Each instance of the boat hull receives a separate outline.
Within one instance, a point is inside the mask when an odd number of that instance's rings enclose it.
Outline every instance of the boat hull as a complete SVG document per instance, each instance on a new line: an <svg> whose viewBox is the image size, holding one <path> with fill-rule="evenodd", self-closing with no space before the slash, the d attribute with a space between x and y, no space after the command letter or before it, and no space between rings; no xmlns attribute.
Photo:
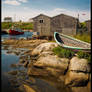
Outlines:
<svg viewBox="0 0 92 92"><path fill-rule="evenodd" d="M54 32L54 38L57 43L64 48L69 49L71 49L75 51L82 51L87 52L91 52L91 45L90 44L79 40L72 37L61 34L57 32Z"/></svg>
<svg viewBox="0 0 92 92"><path fill-rule="evenodd" d="M9 34L12 35L19 35L24 34L24 32L20 32L13 30L9 30Z"/></svg>

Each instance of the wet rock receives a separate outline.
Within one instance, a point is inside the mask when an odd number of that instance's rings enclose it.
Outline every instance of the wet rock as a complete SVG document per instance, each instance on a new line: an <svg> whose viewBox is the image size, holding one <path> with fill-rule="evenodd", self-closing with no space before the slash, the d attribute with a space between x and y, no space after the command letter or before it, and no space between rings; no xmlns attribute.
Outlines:
<svg viewBox="0 0 92 92"><path fill-rule="evenodd" d="M27 67L29 63L28 61L25 61L24 65L23 63L24 67Z"/></svg>
<svg viewBox="0 0 92 92"><path fill-rule="evenodd" d="M63 73L65 72L60 69L53 68L47 67L46 70L50 72L52 76L57 77L61 76L63 74L65 74Z"/></svg>
<svg viewBox="0 0 92 92"><path fill-rule="evenodd" d="M90 65L89 65L87 60L85 59L80 59L77 57L73 57L70 61L69 69L67 75L66 79L65 80L65 84L72 86L76 86L74 87L79 86L86 86L89 80L89 79Z"/></svg>
<svg viewBox="0 0 92 92"><path fill-rule="evenodd" d="M16 64L11 64L10 67L15 68L19 66Z"/></svg>
<svg viewBox="0 0 92 92"><path fill-rule="evenodd" d="M28 50L23 53L25 54L30 54L32 50Z"/></svg>
<svg viewBox="0 0 92 92"><path fill-rule="evenodd" d="M29 68L33 67L33 62L29 62L28 67Z"/></svg>
<svg viewBox="0 0 92 92"><path fill-rule="evenodd" d="M32 87L26 84L23 84L23 85L25 92L36 92Z"/></svg>
<svg viewBox="0 0 92 92"><path fill-rule="evenodd" d="M55 54L51 51L44 51L46 52L42 52L39 56L40 57L44 57L48 55L53 55Z"/></svg>
<svg viewBox="0 0 92 92"><path fill-rule="evenodd" d="M65 76L64 75L60 75L58 78L58 81L65 83ZM65 84L64 83L64 85L65 85Z"/></svg>
<svg viewBox="0 0 92 92"><path fill-rule="evenodd" d="M28 68L27 74L30 76L47 76L51 75L51 73L47 71L44 69L43 69L36 67L30 66L32 67Z"/></svg>
<svg viewBox="0 0 92 92"><path fill-rule="evenodd" d="M19 62L20 63L22 64L26 62L25 61L24 59L20 59Z"/></svg>
<svg viewBox="0 0 92 92"><path fill-rule="evenodd" d="M37 61L33 63L34 66L43 67L50 67L58 69L60 69L62 74L64 74L66 71L68 67L69 63L69 59L65 58L60 58L56 56L50 55L48 55L44 57L40 57Z"/></svg>
<svg viewBox="0 0 92 92"><path fill-rule="evenodd" d="M5 53L10 54L13 52L10 50L9 50Z"/></svg>
<svg viewBox="0 0 92 92"><path fill-rule="evenodd" d="M86 85L88 86L80 87L72 87L72 92L91 92L91 83L90 82Z"/></svg>
<svg viewBox="0 0 92 92"><path fill-rule="evenodd" d="M20 56L19 59L22 60L20 59L25 59L25 55L24 54Z"/></svg>
<svg viewBox="0 0 92 92"><path fill-rule="evenodd" d="M31 61L35 61L40 57L37 56L31 56Z"/></svg>
<svg viewBox="0 0 92 92"><path fill-rule="evenodd" d="M68 59L64 58L60 58L56 56L48 55L47 56L43 57L45 56L39 58L38 60L32 63L29 63L28 68L28 73L27 71L28 75L34 75L39 76L37 75L42 76L50 76L48 75L55 76L56 77L62 75L60 74L65 74L68 67L69 61Z"/></svg>
<svg viewBox="0 0 92 92"><path fill-rule="evenodd" d="M35 78L31 77L29 77L29 79L31 82L32 83L36 83L36 82Z"/></svg>
<svg viewBox="0 0 92 92"><path fill-rule="evenodd" d="M5 50L8 50L9 46L3 46L4 51Z"/></svg>
<svg viewBox="0 0 92 92"><path fill-rule="evenodd" d="M87 60L85 59L80 59L77 57L73 57L70 61L69 70L72 71L80 72L89 73L91 69L90 70L90 65L89 65Z"/></svg>
<svg viewBox="0 0 92 92"><path fill-rule="evenodd" d="M16 55L19 55L21 53L19 52L12 52Z"/></svg>
<svg viewBox="0 0 92 92"><path fill-rule="evenodd" d="M19 87L19 84L16 79L13 78L9 80L10 84L14 87Z"/></svg>
<svg viewBox="0 0 92 92"><path fill-rule="evenodd" d="M33 77L29 77L29 79L25 80L27 83L34 84L36 83L36 81Z"/></svg>
<svg viewBox="0 0 92 92"><path fill-rule="evenodd" d="M54 48L58 46L57 43L53 42L48 42L50 43L43 43L38 46L32 51L32 55L38 55L43 52L46 51L50 51Z"/></svg>
<svg viewBox="0 0 92 92"><path fill-rule="evenodd" d="M9 73L7 74L16 75L18 74L18 71L16 70L14 71L7 72Z"/></svg>
<svg viewBox="0 0 92 92"><path fill-rule="evenodd" d="M86 86L88 82L89 78L89 74L87 72L87 74L80 72L76 73L78 72L71 71L69 72L68 73L65 80L65 84L73 87L84 86Z"/></svg>

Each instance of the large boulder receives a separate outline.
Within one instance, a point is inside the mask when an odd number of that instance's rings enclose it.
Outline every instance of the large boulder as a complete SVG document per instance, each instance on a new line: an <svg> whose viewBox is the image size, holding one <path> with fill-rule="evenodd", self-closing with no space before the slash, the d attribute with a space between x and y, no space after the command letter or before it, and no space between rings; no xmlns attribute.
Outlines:
<svg viewBox="0 0 92 92"><path fill-rule="evenodd" d="M17 72L19 71L16 70L8 72L8 74L13 75L17 75L19 73Z"/></svg>
<svg viewBox="0 0 92 92"><path fill-rule="evenodd" d="M90 82L86 85L88 86L78 87L72 87L72 92L91 92L91 82Z"/></svg>
<svg viewBox="0 0 92 92"><path fill-rule="evenodd" d="M19 87L20 91L25 92L38 92L32 88L32 87L27 84L24 84Z"/></svg>
<svg viewBox="0 0 92 92"><path fill-rule="evenodd" d="M30 76L49 76L50 75L50 71L49 73L46 69L38 67L30 66L32 67L28 67L27 74Z"/></svg>
<svg viewBox="0 0 92 92"><path fill-rule="evenodd" d="M75 86L75 87L78 86L83 86L87 85L89 78L90 67L87 60L85 59L80 59L77 57L73 57L70 61L69 69L65 79L65 83L66 85Z"/></svg>
<svg viewBox="0 0 92 92"><path fill-rule="evenodd" d="M51 76L57 77L62 76L64 76L65 71L62 69L63 70L54 68L48 67L46 69L49 73L50 71Z"/></svg>
<svg viewBox="0 0 92 92"><path fill-rule="evenodd" d="M66 71L68 67L69 63L69 59L65 58L60 58L56 56L50 55L48 55L44 57L43 56L38 59L33 65L35 66L42 67L46 67L55 68L53 69L57 68L55 69L60 69L60 71L64 74Z"/></svg>
<svg viewBox="0 0 92 92"><path fill-rule="evenodd" d="M77 57L73 57L70 61L69 69L70 71L83 72L87 73L90 72L90 65L89 65L87 60L85 59L81 59Z"/></svg>
<svg viewBox="0 0 92 92"><path fill-rule="evenodd" d="M24 65L23 63L24 67L27 67L29 63L28 61L25 61Z"/></svg>
<svg viewBox="0 0 92 92"><path fill-rule="evenodd" d="M55 55L54 52L50 51L44 51L46 52L42 52L39 56L40 57L46 57L48 55Z"/></svg>
<svg viewBox="0 0 92 92"><path fill-rule="evenodd" d="M38 55L42 52L46 51L50 51L54 48L58 46L58 44L54 42L49 42L47 43L43 43L38 46L32 51L32 55Z"/></svg>
<svg viewBox="0 0 92 92"><path fill-rule="evenodd" d="M74 87L79 86L86 86L88 82L89 76L89 74L87 74L80 72L79 73L72 71L68 72L68 73L65 80L65 85L68 85L73 87L74 85Z"/></svg>

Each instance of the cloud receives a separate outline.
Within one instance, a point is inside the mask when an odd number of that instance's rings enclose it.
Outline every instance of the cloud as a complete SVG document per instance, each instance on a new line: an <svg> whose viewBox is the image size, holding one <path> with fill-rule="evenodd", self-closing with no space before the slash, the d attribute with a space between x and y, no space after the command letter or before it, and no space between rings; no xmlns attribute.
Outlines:
<svg viewBox="0 0 92 92"><path fill-rule="evenodd" d="M75 17L77 18L79 13L79 18L80 22L84 22L83 21L91 19L90 17L91 15L90 11L76 11L59 8L56 8L52 10L47 10L49 11L38 9L34 9L27 7L23 7L25 8L19 9L15 12L14 10L9 11L11 10L2 10L2 20L5 18L3 17L10 16L14 18L14 14L16 14L16 21L22 20L23 21L28 21L29 19L34 17L40 14L44 14L51 17L61 14L64 14ZM84 14L86 15L81 15Z"/></svg>
<svg viewBox="0 0 92 92"><path fill-rule="evenodd" d="M23 7L23 9L28 11L30 8L28 7Z"/></svg>
<svg viewBox="0 0 92 92"><path fill-rule="evenodd" d="M16 0L6 0L2 2L5 4L12 5L20 5L21 3Z"/></svg>
<svg viewBox="0 0 92 92"><path fill-rule="evenodd" d="M27 0L19 0L17 0L24 3L29 1Z"/></svg>
<svg viewBox="0 0 92 92"><path fill-rule="evenodd" d="M25 3L29 1L27 0L7 0L3 1L4 4L13 5L18 5L16 6L21 5L21 3Z"/></svg>
<svg viewBox="0 0 92 92"><path fill-rule="evenodd" d="M55 8L54 11L57 12L61 12L66 11L66 9L60 8Z"/></svg>
<svg viewBox="0 0 92 92"><path fill-rule="evenodd" d="M79 15L79 21L82 22L86 20L90 20L91 18L91 12L89 11L81 11L75 10L77 11L70 10L59 8L55 8L54 10L50 11L46 11L45 14L47 14L47 15L52 17L60 14L64 14L78 18L78 13ZM84 14L86 15L83 15Z"/></svg>

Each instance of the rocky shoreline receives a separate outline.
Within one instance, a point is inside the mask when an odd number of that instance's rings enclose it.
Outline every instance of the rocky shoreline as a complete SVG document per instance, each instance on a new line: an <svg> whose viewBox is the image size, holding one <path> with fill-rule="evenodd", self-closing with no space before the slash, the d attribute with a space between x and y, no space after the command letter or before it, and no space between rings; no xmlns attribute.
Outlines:
<svg viewBox="0 0 92 92"><path fill-rule="evenodd" d="M27 70L27 72L26 72L28 76L42 77L46 78L51 77L52 79L54 78L59 83L63 83L68 89L68 87L72 90L66 89L69 90L64 92L90 92L91 90L91 67L87 60L85 59L81 59L76 56L75 55L72 59L64 58L60 58L53 53L52 50L54 48L58 46L57 43L53 42L49 42L46 40L14 40L10 39L12 40L5 40L1 43L5 46L2 48L7 49L10 47L12 48L6 53L16 53L14 54L19 55L21 53L19 62L17 63L19 64L13 64L10 66L15 67L19 65L20 65L24 66ZM37 92L39 91L35 91L28 85L25 84L22 86L25 90L25 92ZM17 49L19 48L24 48L28 49L24 52L23 53L23 49L19 50ZM13 71L14 76L15 75L18 73L15 70L15 74ZM10 73L12 74L11 71Z"/></svg>

